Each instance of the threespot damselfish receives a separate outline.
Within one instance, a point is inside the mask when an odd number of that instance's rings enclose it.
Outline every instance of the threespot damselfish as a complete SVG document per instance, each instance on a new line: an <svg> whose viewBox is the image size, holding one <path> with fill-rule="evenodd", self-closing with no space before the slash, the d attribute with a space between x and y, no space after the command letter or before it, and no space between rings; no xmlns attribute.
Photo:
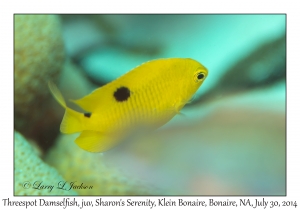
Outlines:
<svg viewBox="0 0 300 210"><path fill-rule="evenodd" d="M168 58L166 59L159 59L146 62L113 81L95 90L88 95L78 100L70 100L86 111L83 113L78 112L68 107L62 95L56 86L51 82L48 83L51 92L55 98L65 109L65 113L60 128L62 133L69 134L81 132L80 136L74 142L81 148L90 152L103 152L109 150L122 140L122 137L133 131L140 126L155 129L165 124L175 116L191 98L207 77L209 72L203 65L193 59L185 58Z"/></svg>

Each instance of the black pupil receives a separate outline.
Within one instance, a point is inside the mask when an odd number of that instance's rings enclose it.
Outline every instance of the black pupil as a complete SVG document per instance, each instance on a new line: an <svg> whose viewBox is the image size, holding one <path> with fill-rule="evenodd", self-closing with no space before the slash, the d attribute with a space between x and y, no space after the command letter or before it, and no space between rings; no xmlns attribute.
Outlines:
<svg viewBox="0 0 300 210"><path fill-rule="evenodd" d="M204 74L200 73L201 74L198 74L197 78L200 80L204 78Z"/></svg>

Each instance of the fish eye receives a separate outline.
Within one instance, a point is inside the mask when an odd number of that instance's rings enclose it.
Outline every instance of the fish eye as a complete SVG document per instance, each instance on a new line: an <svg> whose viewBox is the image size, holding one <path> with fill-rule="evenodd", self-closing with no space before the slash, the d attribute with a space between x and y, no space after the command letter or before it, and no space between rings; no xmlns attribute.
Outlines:
<svg viewBox="0 0 300 210"><path fill-rule="evenodd" d="M205 77L203 73L201 73L197 75L198 80L200 80L204 78Z"/></svg>
<svg viewBox="0 0 300 210"><path fill-rule="evenodd" d="M201 72L197 72L194 76L195 82L203 81L206 75L204 74L206 73Z"/></svg>

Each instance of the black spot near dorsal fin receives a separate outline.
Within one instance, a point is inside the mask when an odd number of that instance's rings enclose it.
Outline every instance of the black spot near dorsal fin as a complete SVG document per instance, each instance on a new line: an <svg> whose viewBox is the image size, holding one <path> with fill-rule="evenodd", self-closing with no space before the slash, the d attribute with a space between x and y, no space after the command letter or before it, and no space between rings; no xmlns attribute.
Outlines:
<svg viewBox="0 0 300 210"><path fill-rule="evenodd" d="M130 91L127 87L121 86L123 87L117 88L118 89L114 92L114 96L116 100L116 101L121 102L128 100L128 99L130 96Z"/></svg>
<svg viewBox="0 0 300 210"><path fill-rule="evenodd" d="M84 116L88 118L90 118L92 114L93 113L84 113Z"/></svg>

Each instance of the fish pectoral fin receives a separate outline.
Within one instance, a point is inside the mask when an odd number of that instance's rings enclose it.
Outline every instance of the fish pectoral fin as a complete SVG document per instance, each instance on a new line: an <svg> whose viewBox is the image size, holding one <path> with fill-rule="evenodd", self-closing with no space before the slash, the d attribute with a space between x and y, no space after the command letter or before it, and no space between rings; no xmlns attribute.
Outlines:
<svg viewBox="0 0 300 210"><path fill-rule="evenodd" d="M177 114L182 117L185 117L186 119L186 115L181 112L178 112Z"/></svg>
<svg viewBox="0 0 300 210"><path fill-rule="evenodd" d="M106 135L100 132L96 131L84 130L80 135L75 141L76 144L81 148L87 151L92 152L104 152L110 149L116 145L119 141L118 138L110 136L111 135Z"/></svg>
<svg viewBox="0 0 300 210"><path fill-rule="evenodd" d="M183 107L185 104L186 103L179 102L181 103L177 102L179 103L175 103L173 107L176 114L181 115L182 113L180 111Z"/></svg>
<svg viewBox="0 0 300 210"><path fill-rule="evenodd" d="M186 103L186 104L190 104L195 100L196 96L194 94Z"/></svg>

